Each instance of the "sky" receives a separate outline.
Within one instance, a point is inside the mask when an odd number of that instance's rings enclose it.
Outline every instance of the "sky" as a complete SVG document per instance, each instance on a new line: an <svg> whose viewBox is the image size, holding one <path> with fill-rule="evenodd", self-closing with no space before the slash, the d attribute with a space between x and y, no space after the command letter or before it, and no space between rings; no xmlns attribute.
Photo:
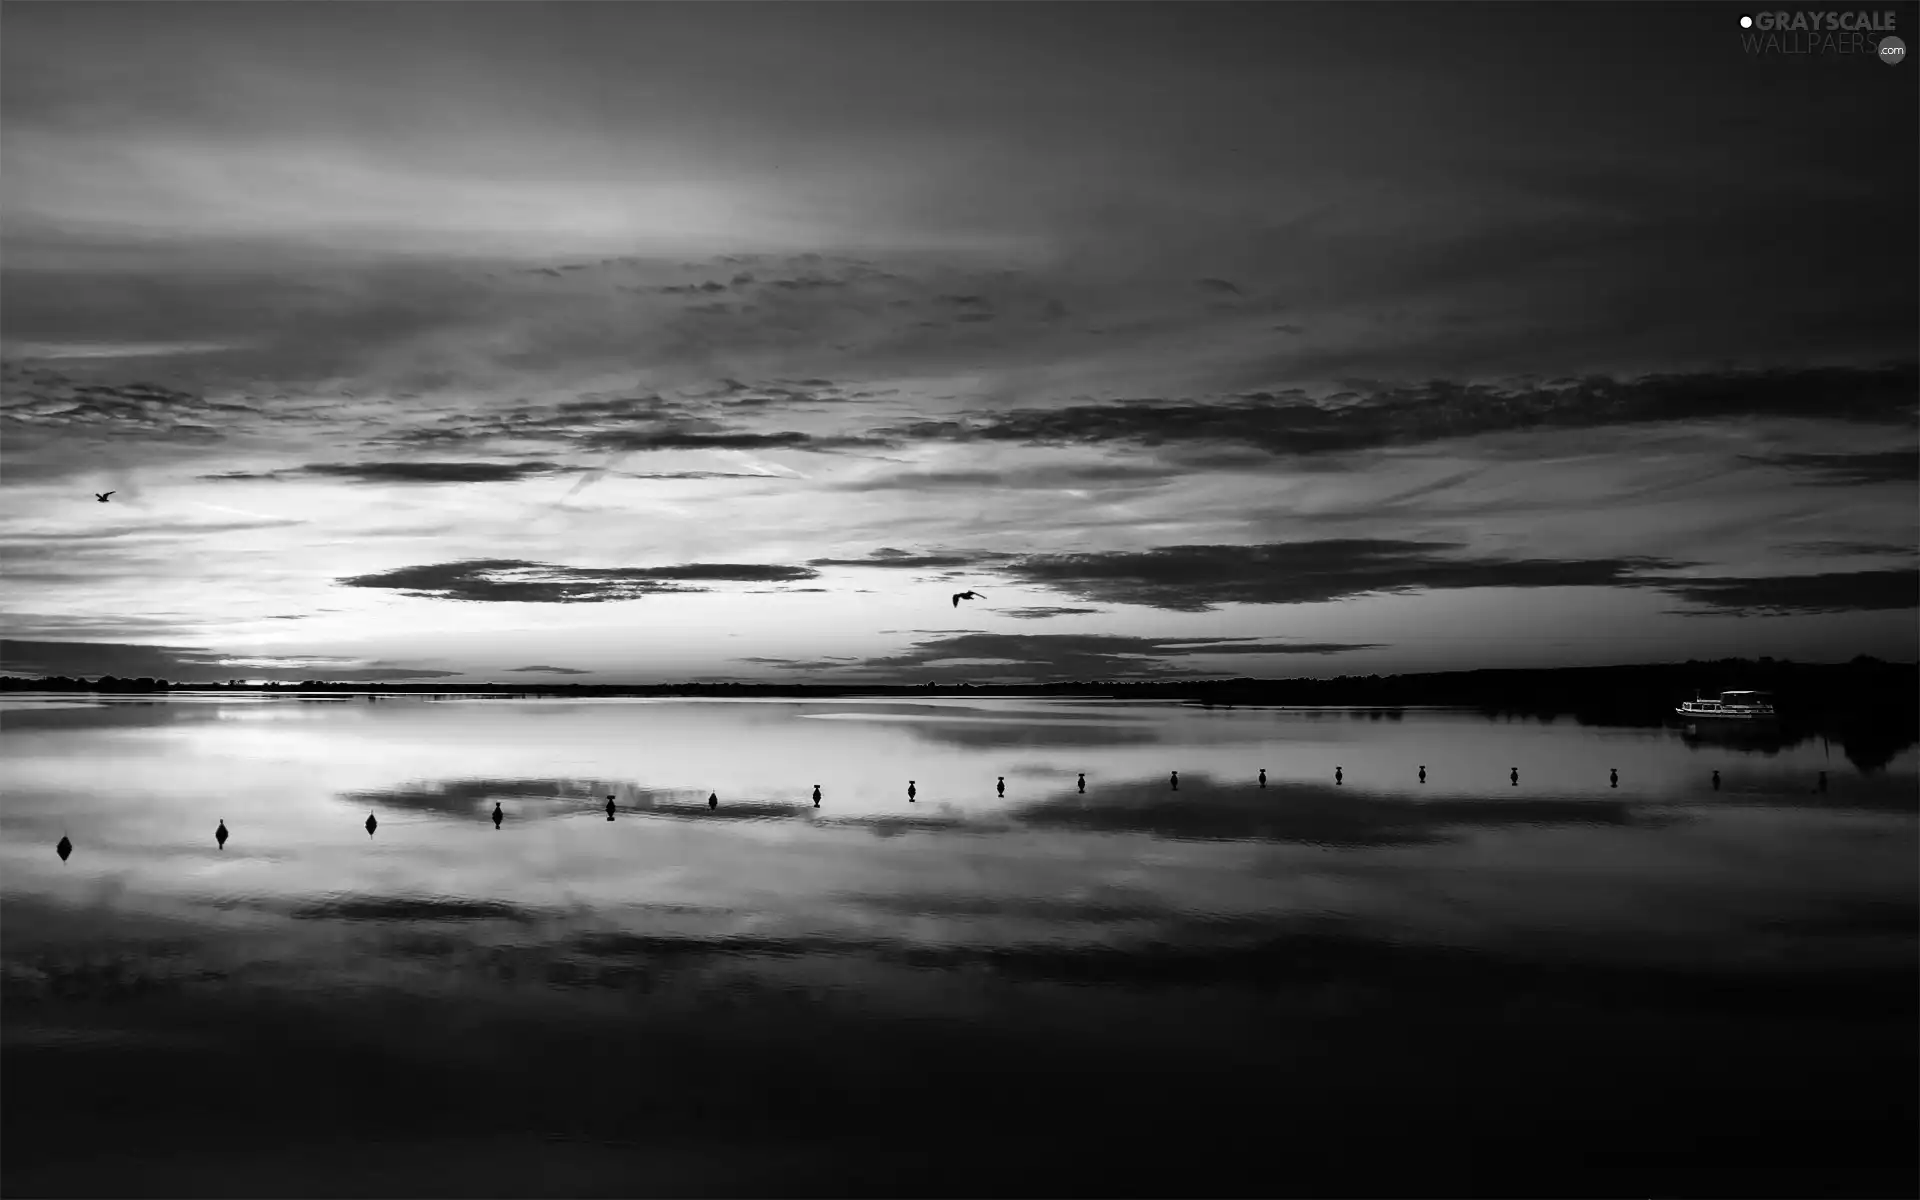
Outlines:
<svg viewBox="0 0 1920 1200"><path fill-rule="evenodd" d="M1806 661L1920 657L1920 67L1863 53L1750 53L1728 5L47 3L9 0L0 18L0 667L17 674L476 682L976 682L1355 674L1771 656ZM1920 7L1882 4L1912 45Z"/></svg>

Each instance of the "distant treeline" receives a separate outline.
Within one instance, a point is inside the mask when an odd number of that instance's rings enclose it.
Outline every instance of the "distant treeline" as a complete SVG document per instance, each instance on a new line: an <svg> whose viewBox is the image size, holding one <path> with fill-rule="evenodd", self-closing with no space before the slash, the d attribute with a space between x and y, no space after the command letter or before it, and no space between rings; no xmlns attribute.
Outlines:
<svg viewBox="0 0 1920 1200"><path fill-rule="evenodd" d="M1809 664L1763 658L1607 667L1493 670L1317 679L1180 679L1125 681L1076 680L1034 685L924 683L920 685L809 685L774 683L684 683L656 685L344 682L313 680L252 684L241 681L177 682L154 678L0 677L0 690L143 692L182 690L337 692L408 695L778 697L808 698L951 695L1084 696L1136 700L1181 700L1222 706L1469 707L1493 714L1570 715L1596 724L1663 724L1681 700L1736 689L1771 690L1783 721L1792 724L1849 717L1913 726L1920 723L1920 664L1885 662L1864 656L1844 664Z"/></svg>
<svg viewBox="0 0 1920 1200"><path fill-rule="evenodd" d="M1739 689L1772 691L1780 720L1761 728L1710 722L1682 733L1689 742L1729 740L1770 752L1812 737L1831 738L1862 769L1877 769L1920 740L1920 664L1885 662L1864 656L1844 664L1808 664L1762 658L1611 667L1497 670L1320 679L1181 679L1128 681L1081 680L1039 684L816 685L718 682L653 685L344 682L313 680L266 683L178 682L149 677L43 678L0 676L0 691L131 693L208 690L376 700L382 696L828 698L845 697L1046 696L1189 702L1210 707L1267 706L1352 708L1387 714L1414 707L1468 707L1490 717L1571 718L1583 724L1617 726L1687 725L1673 710L1681 700Z"/></svg>

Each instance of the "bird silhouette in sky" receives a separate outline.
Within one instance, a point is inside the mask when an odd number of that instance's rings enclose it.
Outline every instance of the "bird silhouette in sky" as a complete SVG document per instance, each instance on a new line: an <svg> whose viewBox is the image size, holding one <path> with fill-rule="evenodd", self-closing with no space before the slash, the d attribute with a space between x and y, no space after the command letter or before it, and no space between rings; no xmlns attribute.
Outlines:
<svg viewBox="0 0 1920 1200"><path fill-rule="evenodd" d="M956 608L961 600L966 599L981 599L985 598L982 594L970 590L952 595L952 604Z"/></svg>
<svg viewBox="0 0 1920 1200"><path fill-rule="evenodd" d="M115 491L110 491L103 493L96 493L96 500L101 503L106 503L111 495L115 494Z"/></svg>

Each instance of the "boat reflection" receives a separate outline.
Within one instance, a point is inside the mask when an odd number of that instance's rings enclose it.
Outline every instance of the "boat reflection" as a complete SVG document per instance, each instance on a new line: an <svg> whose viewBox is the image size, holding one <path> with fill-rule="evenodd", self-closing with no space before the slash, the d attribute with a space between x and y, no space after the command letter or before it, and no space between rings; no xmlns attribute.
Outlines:
<svg viewBox="0 0 1920 1200"><path fill-rule="evenodd" d="M1684 723L1679 730L1680 740L1691 749L1723 748L1772 756L1808 741L1808 735L1786 731L1776 724L1765 722L1737 722L1705 720Z"/></svg>

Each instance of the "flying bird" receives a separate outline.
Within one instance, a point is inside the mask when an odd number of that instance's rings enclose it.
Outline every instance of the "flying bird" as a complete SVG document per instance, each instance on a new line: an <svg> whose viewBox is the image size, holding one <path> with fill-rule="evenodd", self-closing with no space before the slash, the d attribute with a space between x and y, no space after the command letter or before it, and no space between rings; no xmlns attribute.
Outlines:
<svg viewBox="0 0 1920 1200"><path fill-rule="evenodd" d="M981 599L985 598L982 594L970 590L952 595L952 601L953 607L957 608L960 601L964 599Z"/></svg>
<svg viewBox="0 0 1920 1200"><path fill-rule="evenodd" d="M108 498L116 492L110 491L105 493L95 493L98 502L103 503L108 502Z"/></svg>

